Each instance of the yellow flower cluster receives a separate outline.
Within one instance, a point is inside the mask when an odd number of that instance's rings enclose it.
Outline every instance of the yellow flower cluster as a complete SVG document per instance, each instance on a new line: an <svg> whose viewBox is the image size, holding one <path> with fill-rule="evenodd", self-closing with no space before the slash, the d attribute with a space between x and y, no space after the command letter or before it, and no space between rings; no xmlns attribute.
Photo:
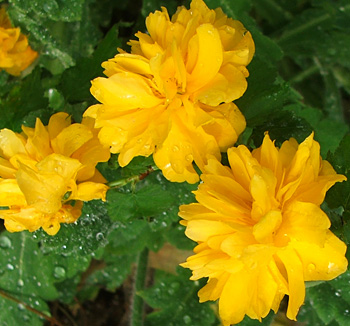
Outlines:
<svg viewBox="0 0 350 326"><path fill-rule="evenodd" d="M105 180L95 167L97 163L107 161L110 156L109 149L102 146L97 137L97 130L93 129L93 121L88 118L81 123L71 124L68 114L61 112L52 116L46 128L38 118L34 128L22 127L23 133L19 134L7 129L1 129L0 134L0 207L0 218L4 219L6 229L12 232L25 230L34 231L42 227L48 234L53 235L57 233L60 227L60 223L73 223L80 215L83 202L95 199L105 200L105 195L108 187L104 184Z"/></svg>
<svg viewBox="0 0 350 326"><path fill-rule="evenodd" d="M224 151L235 143L238 136L245 128L245 119L232 101L242 96L247 86L246 78L248 74L246 67L251 60L255 50L251 35L240 22L227 17L220 8L211 11L202 0L193 0L190 9L179 7L176 13L170 18L166 9L152 13L146 19L147 33L137 32L138 41L130 41L131 53L122 52L103 64L107 78L97 78L92 81L91 92L100 103L91 107L84 114L96 119L96 127L101 129L99 136L102 143L111 146L111 153L119 153L119 164L124 167L136 156L148 156L152 154L156 164L170 181L196 183L199 178L193 166L193 161L202 169L206 163L208 156L214 155L220 160L220 151Z"/></svg>
<svg viewBox="0 0 350 326"><path fill-rule="evenodd" d="M248 72L246 67L252 59L255 49L251 35L240 22L227 17L220 8L210 10L202 0L193 0L189 10L181 6L171 18L165 8L149 15L146 20L147 33L137 32L137 40L130 41L131 54L123 51L103 64L107 78L101 77L92 81L91 93L100 103L87 108L82 123L72 124L67 113L56 113L45 127L38 118L34 128L23 127L22 135L7 129L0 130L0 215L9 231L36 230L41 227L51 236L58 232L61 223L72 223L80 216L83 201L106 198L106 181L96 169L96 163L108 161L111 153L119 153L118 162L123 168L136 156L152 156L168 181L198 183L199 177L193 163L202 171L201 182L195 194L198 202L181 206L179 214L186 229L186 235L198 243L194 253L182 266L192 270L192 280L208 277L208 282L199 292L200 301L219 300L219 313L224 325L239 323L246 316L261 320L272 309L276 312L284 296L289 295L287 317L294 320L305 297L305 281L331 280L347 269L346 246L330 230L330 221L320 207L329 188L347 178L337 174L329 163L321 158L319 144L310 136L299 145L295 139L290 139L277 148L267 133L260 148L250 151L244 146L232 147L246 126L245 118L232 101L242 96L247 87ZM28 45L27 38L21 34L18 28L12 28L5 11L0 9L0 67L16 76L38 56ZM221 152L227 151L230 167L220 164Z"/></svg>
<svg viewBox="0 0 350 326"><path fill-rule="evenodd" d="M37 58L38 54L37 52L32 50L28 43L27 37L20 32L20 28L16 28L12 27L11 23L4 8L0 8L0 69L4 69L9 74L17 76L33 62Z"/></svg>
<svg viewBox="0 0 350 326"><path fill-rule="evenodd" d="M219 313L225 326L238 323L247 315L252 318L261 320L272 308L276 313L285 294L289 296L287 317L294 320L305 297L305 281L330 280L347 270L347 261L345 257L346 245L329 230L330 222L327 216L320 208L326 192L334 183L344 181L345 177L337 174L328 162L321 159L319 144L313 140L313 134L299 145L294 138L284 142L279 150L266 134L262 146L251 153L244 145L228 149L228 156L230 167L224 166L215 158L210 159L201 178L203 182L195 193L198 203L181 206L179 215L183 218L182 224L186 225L186 235L198 243L193 255L181 266L189 268L193 271L192 280L209 277L207 284L199 292L200 301L215 300L219 299Z"/></svg>

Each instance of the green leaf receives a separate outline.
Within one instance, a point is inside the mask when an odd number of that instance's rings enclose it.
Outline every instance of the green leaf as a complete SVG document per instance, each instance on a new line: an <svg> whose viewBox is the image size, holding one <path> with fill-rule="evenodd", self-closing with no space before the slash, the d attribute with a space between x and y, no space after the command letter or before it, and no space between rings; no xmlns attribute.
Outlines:
<svg viewBox="0 0 350 326"><path fill-rule="evenodd" d="M272 140L276 140L277 145L281 145L285 141L292 137L296 139L299 143L303 141L308 136L311 134L312 130L311 126L303 119L298 117L291 112L282 109L282 111L270 114L269 120L260 125L256 126L251 137L257 147L261 145L265 132L268 131L269 135Z"/></svg>
<svg viewBox="0 0 350 326"><path fill-rule="evenodd" d="M173 202L173 197L168 193L163 191L161 186L154 184L146 185L143 183L144 186L135 190L135 192L129 193L122 193L117 190L116 191L110 190L108 195L109 207L109 213L112 219L121 221L126 220L132 217L152 217L152 216L160 213L169 207ZM151 198L154 200L149 200Z"/></svg>
<svg viewBox="0 0 350 326"><path fill-rule="evenodd" d="M238 0L233 2L229 0L206 0L205 2L209 8L214 9L221 7L225 14L234 19L240 20L240 15L243 13L249 12L251 8L251 0Z"/></svg>
<svg viewBox="0 0 350 326"><path fill-rule="evenodd" d="M244 95L240 99L235 102L244 115L247 121L247 126L252 127L264 123L270 119L269 115L273 113L277 114L285 105L295 101L297 96L291 89L279 76L276 69L255 57L249 66L250 76L248 79L248 88Z"/></svg>
<svg viewBox="0 0 350 326"><path fill-rule="evenodd" d="M121 45L121 44L118 38L118 28L116 25L111 28L105 37L98 46L91 58L83 58L78 62L76 66L64 72L59 86L58 87L63 94L66 100L73 103L76 102L91 101L93 98L89 91L92 79L102 75L103 70L101 66L101 63L113 57L117 52L117 47Z"/></svg>
<svg viewBox="0 0 350 326"><path fill-rule="evenodd" d="M177 271L179 275L174 275L159 271L156 272L155 283L152 287L138 293L155 311L146 316L146 326L161 326L165 325L169 326L186 325L198 325L205 326L216 325L219 323L216 319L212 307L213 303L199 303L197 293L203 284L199 282L194 282L189 280L190 275L190 271L183 269L179 267Z"/></svg>
<svg viewBox="0 0 350 326"><path fill-rule="evenodd" d="M275 316L274 312L272 311L264 318L263 318L261 322L259 320L251 319L247 316L244 319L241 323L237 324L237 326L266 326L273 325L272 322Z"/></svg>
<svg viewBox="0 0 350 326"><path fill-rule="evenodd" d="M3 232L0 237L0 289L9 295L34 308L35 309L47 312L47 306L43 300L52 300L58 297L58 293L53 283L52 262L47 260L38 247L38 245L27 232L16 233L12 234L7 232ZM34 313L25 310L24 305L9 308L14 306L12 302L8 299L0 297L0 305L4 308L2 312L7 311L6 322L13 320L18 321L12 325L22 324L24 319L33 320L33 325L41 325L37 317ZM21 309L24 314L18 314ZM1 313L0 322L3 317L3 313Z"/></svg>
<svg viewBox="0 0 350 326"><path fill-rule="evenodd" d="M350 133L347 133L343 138L334 154L329 154L327 159L332 165L338 173L343 174L349 179L350 175L350 159L349 155L345 155L345 153L348 153L350 149ZM346 194L350 194L347 190L350 186L349 182L342 182L344 183L339 183L330 190L327 197L327 202L331 208L336 208L340 206L343 206L346 213L347 213L347 217L350 217L350 203L347 198L344 198L344 196L340 196L339 197L340 193Z"/></svg>
<svg viewBox="0 0 350 326"><path fill-rule="evenodd" d="M112 219L116 221L125 221L131 218L148 217L156 218L162 215L169 220L174 220L174 209L177 209L179 200L190 196L190 189L194 189L194 187L187 184L178 184L174 187L171 183L165 180L161 175L160 170L152 173L142 181L137 183L135 189L132 190L128 187L120 188L115 190L111 190L107 193L108 203L108 210ZM177 221L177 210L176 212L175 218Z"/></svg>
<svg viewBox="0 0 350 326"><path fill-rule="evenodd" d="M320 143L321 147L321 154L324 159L329 151L334 152L338 147L341 141L345 134L349 131L349 127L345 123L333 120L325 117L321 110L314 108L304 106L296 105L290 105L287 109L294 112L297 116L302 118L306 120L310 125L315 132L315 139Z"/></svg>
<svg viewBox="0 0 350 326"><path fill-rule="evenodd" d="M14 84L10 92L4 100L0 100L0 112L1 116L0 123L0 128L8 128L13 130L19 132L25 117L33 111L40 109L46 109L48 105L48 101L44 96L44 90L41 85L40 78L41 80L41 71L37 68L20 83Z"/></svg>
<svg viewBox="0 0 350 326"><path fill-rule="evenodd" d="M141 13L143 17L147 17L150 13L161 9L162 5L165 9L166 7L170 15L174 14L178 5L180 5L178 1L174 0L146 0L142 2L142 4Z"/></svg>
<svg viewBox="0 0 350 326"><path fill-rule="evenodd" d="M350 317L350 273L346 272L334 280L320 285L318 286L307 289L307 297L309 300L311 305L324 325L338 325L340 326L347 325Z"/></svg>
<svg viewBox="0 0 350 326"><path fill-rule="evenodd" d="M152 166L154 167L155 165L153 160L153 156L152 155L148 157L138 156L139 157L134 157L130 163L126 166L121 169L121 175L125 177L135 176L136 175L140 175L144 173Z"/></svg>
<svg viewBox="0 0 350 326"><path fill-rule="evenodd" d="M274 28L278 28L286 22L290 21L293 17L290 11L280 1L272 0L253 0L254 7L258 14L266 20L270 26L273 26Z"/></svg>
<svg viewBox="0 0 350 326"><path fill-rule="evenodd" d="M85 0L34 0L28 1L14 0L10 0L11 5L17 6L27 14L29 15L33 12L39 13L37 14L43 17L47 17L53 20L70 22L73 21L79 21L82 17L82 10Z"/></svg>
<svg viewBox="0 0 350 326"><path fill-rule="evenodd" d="M45 313L45 315L49 316L49 309L47 305L44 301L39 298L33 297L31 296L27 298L30 303L30 305L22 301L22 303L18 303L2 296L0 292L0 308L1 312L0 317L0 325L5 326L19 325L28 326L40 326L44 325L44 321L39 315L39 314L29 310L30 309L26 307L35 308L37 311Z"/></svg>
<svg viewBox="0 0 350 326"><path fill-rule="evenodd" d="M43 230L39 230L33 233L33 237L36 241L40 241L41 249L46 253L52 252L66 256L73 255L85 255L90 254L97 250L98 248L106 245L108 241L106 240L107 236L110 231L111 222L107 213L105 205L102 201L97 200L84 203L82 214L79 218L76 223L70 224L61 224L61 228L58 233L54 236L47 235Z"/></svg>
<svg viewBox="0 0 350 326"><path fill-rule="evenodd" d="M15 25L21 27L23 32L30 35L29 43L35 50L40 52L39 63L49 70L53 74L59 74L69 67L73 66L77 58L90 55L100 36L95 20L92 18L94 14L93 7L88 5L91 0L81 0L77 1L71 0L56 0L44 1L40 0L32 1L26 1L12 0L11 5L8 11Z"/></svg>

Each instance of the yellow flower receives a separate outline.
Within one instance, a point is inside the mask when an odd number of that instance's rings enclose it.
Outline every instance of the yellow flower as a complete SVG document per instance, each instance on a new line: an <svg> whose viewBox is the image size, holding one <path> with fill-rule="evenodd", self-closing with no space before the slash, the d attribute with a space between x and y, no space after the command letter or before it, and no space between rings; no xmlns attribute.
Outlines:
<svg viewBox="0 0 350 326"><path fill-rule="evenodd" d="M42 227L48 234L53 235L57 233L60 227L60 223L71 223L76 221L81 213L83 201L98 199L104 200L108 187L104 184L105 180L95 167L97 163L107 161L110 156L109 148L102 146L97 137L98 131L93 128L94 121L90 118L85 119L80 123L71 124L70 118L67 113L60 112L51 117L48 126L45 127L39 119L36 120L35 128L22 127L23 133L19 134L7 129L1 129L0 134L0 205L4 209L0 209L0 218L4 219L6 229L12 232L25 230L34 231Z"/></svg>
<svg viewBox="0 0 350 326"><path fill-rule="evenodd" d="M319 144L313 140L313 134L299 145L294 138L284 142L279 150L266 134L262 146L251 153L244 145L228 149L229 167L224 166L214 158L209 160L206 169L201 178L203 182L195 193L198 203L181 206L179 215L183 218L187 236L198 243L193 255L181 266L189 268L193 271L191 279L195 280L205 277L209 278L207 283L198 293L201 302L219 299L219 313L225 326L238 323L247 315L251 318L261 320L272 308L276 313L285 294L289 296L287 317L295 320L299 309L303 303L305 294L304 281L330 280L347 270L347 261L345 257L346 246L330 230L330 221L320 207L326 192L334 183L346 180L344 176L338 175L327 161L321 159Z"/></svg>
<svg viewBox="0 0 350 326"><path fill-rule="evenodd" d="M3 69L10 74L17 76L24 70L37 58L38 54L37 52L32 50L28 43L27 37L20 32L20 28L16 28L12 27L11 23L4 8L0 8L0 69Z"/></svg>
<svg viewBox="0 0 350 326"><path fill-rule="evenodd" d="M108 78L97 78L92 81L91 92L100 103L91 107L84 114L96 118L96 127L102 128L99 135L101 142L111 146L111 153L119 153L119 164L124 167L136 156L147 156L154 154L154 161L168 180L179 182L185 181L196 183L199 179L192 162L203 168L209 154L220 158L220 151L224 151L235 143L238 136L245 128L245 119L232 101L242 96L247 86L246 78L248 74L246 67L251 60L254 53L254 45L251 35L240 22L227 17L220 8L211 11L202 0L193 0L190 9L180 7L170 20L166 7L149 15L146 20L147 33L137 32L138 41L130 41L131 49L130 54L123 51L102 65Z"/></svg>

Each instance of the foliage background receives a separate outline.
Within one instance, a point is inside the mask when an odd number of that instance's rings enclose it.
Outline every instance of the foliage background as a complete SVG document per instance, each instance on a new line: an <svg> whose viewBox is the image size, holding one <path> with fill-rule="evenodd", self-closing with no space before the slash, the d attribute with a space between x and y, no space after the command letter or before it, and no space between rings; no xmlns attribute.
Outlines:
<svg viewBox="0 0 350 326"><path fill-rule="evenodd" d="M109 162L99 165L100 170L109 181L118 180L125 185L109 191L107 203L96 201L85 204L82 216L74 225L64 225L56 236L50 237L42 231L9 234L1 225L0 242L0 326L84 325L129 325L133 323L132 307L144 300L146 304L145 326L176 326L180 325L203 326L220 325L213 303L199 304L196 293L203 283L188 281L190 272L175 266L188 255L194 244L183 235L184 228L178 224L177 210L179 205L193 201L192 191L196 185L170 183L164 179L159 171L152 172L141 181L134 181L153 164L151 158L135 158L127 167L120 169L115 156ZM247 129L238 141L253 148L260 145L265 131L279 144L291 136L301 141L314 130L316 139L320 142L323 157L328 159L338 172L350 176L350 136L349 132L350 110L350 5L348 0L205 0L210 8L221 6L227 15L240 20L252 32L256 45L256 54L249 67L248 90L236 103L247 119ZM172 15L180 4L189 5L189 1L173 0L135 0L131 1L95 0L0 0L1 5L6 4L13 23L29 36L30 45L41 54L39 60L18 79L0 71L0 128L9 128L19 132L22 124L33 127L37 116L47 123L49 116L58 111L69 112L75 121L79 122L85 109L96 102L89 92L90 80L102 74L101 63L117 53L117 47L127 48L126 42L139 30L144 30L144 21L149 12L166 6ZM298 322L287 321L284 316L285 302L276 316L271 314L260 323L246 318L240 326L275 325L350 325L350 273L346 273L331 282L318 284L308 284L306 301L299 314ZM322 207L331 219L333 232L349 245L350 239L350 186L348 182L335 185L330 191ZM150 250L145 289L137 284L136 262L144 262Z"/></svg>

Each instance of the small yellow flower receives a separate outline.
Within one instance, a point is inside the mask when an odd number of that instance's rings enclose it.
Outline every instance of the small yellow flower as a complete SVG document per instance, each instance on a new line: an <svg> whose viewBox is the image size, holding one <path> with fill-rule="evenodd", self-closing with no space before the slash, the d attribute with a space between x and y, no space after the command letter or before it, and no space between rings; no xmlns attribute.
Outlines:
<svg viewBox="0 0 350 326"><path fill-rule="evenodd" d="M0 218L5 219L5 227L12 232L25 230L34 231L42 227L48 234L53 235L57 233L60 227L60 223L71 223L76 221L80 215L83 202L95 199L100 199L104 200L108 187L104 184L106 180L95 168L97 163L107 161L110 156L109 148L102 146L97 137L98 131L93 128L94 121L90 118L84 119L82 123L71 124L68 114L61 112L51 116L48 126L44 126L38 118L34 128L22 127L23 133L19 134L7 129L1 129L0 134L0 204L3 208L0 212Z"/></svg>
<svg viewBox="0 0 350 326"><path fill-rule="evenodd" d="M113 58L103 64L107 78L97 78L92 81L91 92L100 103L91 107L84 114L96 118L96 127L101 128L99 136L102 143L109 145L112 153L119 153L119 164L124 167L136 156L147 156L154 154L154 161L168 180L179 182L186 181L192 183L198 182L199 178L193 166L193 162L203 169L209 154L220 158L220 151L224 151L235 143L238 136L245 128L245 119L232 101L242 96L246 89L248 72L246 68L254 53L254 45L251 35L240 22L229 18L220 9L210 10L202 0L193 0L190 9L179 7L171 20L165 7L149 15L146 20L147 33L137 32L138 40L130 41L131 54L122 51Z"/></svg>
<svg viewBox="0 0 350 326"><path fill-rule="evenodd" d="M331 280L347 270L347 261L345 257L346 245L330 231L330 221L320 207L326 192L334 183L346 180L344 176L338 175L327 161L321 159L319 144L313 140L313 134L299 145L294 138L284 142L279 150L276 146L266 134L262 146L251 153L244 145L228 149L229 167L224 166L214 158L209 159L205 171L201 176L203 182L195 193L198 202L181 206L179 215L183 218L182 224L186 225L186 235L198 243L193 255L181 266L189 268L193 271L191 279L195 280L205 277L209 278L207 284L198 293L201 302L219 299L219 313L225 326L238 323L247 315L251 318L261 320L272 308L276 313L285 294L289 296L287 317L294 320L304 300L305 292L304 281Z"/></svg>
<svg viewBox="0 0 350 326"><path fill-rule="evenodd" d="M0 8L0 69L4 69L8 73L12 75L17 76L24 70L37 58L38 54L36 51L32 50L28 43L27 37L20 32L20 28L14 28L11 23L4 8Z"/></svg>

